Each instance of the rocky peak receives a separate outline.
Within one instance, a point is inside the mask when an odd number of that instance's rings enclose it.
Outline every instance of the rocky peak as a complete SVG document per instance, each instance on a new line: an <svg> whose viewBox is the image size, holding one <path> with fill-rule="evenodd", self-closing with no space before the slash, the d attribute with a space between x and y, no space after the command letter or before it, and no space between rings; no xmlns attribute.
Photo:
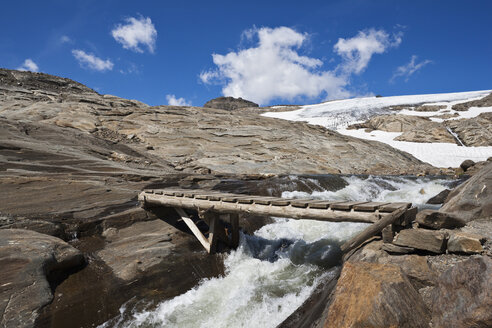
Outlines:
<svg viewBox="0 0 492 328"><path fill-rule="evenodd" d="M40 90L57 93L91 93L96 94L98 93L82 84L67 78L63 78L43 73L39 73L5 69L0 68L0 88L18 88L28 90Z"/></svg>
<svg viewBox="0 0 492 328"><path fill-rule="evenodd" d="M227 97L219 97L209 101L205 103L203 107L221 109L229 110L233 110L241 108L254 107L259 107L259 105L255 103L241 98Z"/></svg>

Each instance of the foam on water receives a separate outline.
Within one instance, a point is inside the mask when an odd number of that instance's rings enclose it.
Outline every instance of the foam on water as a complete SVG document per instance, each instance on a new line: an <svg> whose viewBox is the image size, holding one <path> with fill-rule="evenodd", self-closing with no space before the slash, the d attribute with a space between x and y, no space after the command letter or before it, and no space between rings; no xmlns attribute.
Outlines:
<svg viewBox="0 0 492 328"><path fill-rule="evenodd" d="M242 234L239 248L224 257L225 276L202 280L199 285L183 294L140 312L134 310L129 320L120 320L123 315L105 324L105 327L274 327L278 325L297 309L309 297L320 281L334 272L326 269L338 264L341 256L339 247L341 243L365 228L369 224L359 223L335 223L306 220L292 220L277 218L274 223L262 227L252 236ZM297 192L284 192L283 197L308 197L313 196L320 199L352 200L411 201L419 206L450 184L450 180L433 180L426 178L413 179L398 177L363 177L351 176L344 178L349 185L337 191L326 191L309 193Z"/></svg>
<svg viewBox="0 0 492 328"><path fill-rule="evenodd" d="M357 200L364 201L412 202L414 206L421 208L430 206L424 204L427 200L447 188L453 181L442 179L432 179L425 177L418 178L392 177L371 176L367 177L350 176L342 178L349 184L341 190L333 191L315 191L311 193L295 191L287 191L282 193L282 197L289 198L303 198L312 197L320 199L347 201Z"/></svg>

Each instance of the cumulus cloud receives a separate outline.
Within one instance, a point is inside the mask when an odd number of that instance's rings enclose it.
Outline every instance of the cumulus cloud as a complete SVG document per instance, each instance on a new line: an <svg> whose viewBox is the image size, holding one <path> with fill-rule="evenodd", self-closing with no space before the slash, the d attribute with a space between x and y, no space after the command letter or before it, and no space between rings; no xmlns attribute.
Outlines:
<svg viewBox="0 0 492 328"><path fill-rule="evenodd" d="M28 58L28 59L25 60L21 66L16 69L18 70L25 71L38 72L39 70L39 68L37 64L32 60Z"/></svg>
<svg viewBox="0 0 492 328"><path fill-rule="evenodd" d="M360 74L365 70L374 54L382 54L390 48L398 46L402 40L401 34L396 34L390 35L383 30L369 29L367 30L361 31L354 37L348 39L340 38L338 40L334 47L334 51L342 57L343 63L338 67L344 74Z"/></svg>
<svg viewBox="0 0 492 328"><path fill-rule="evenodd" d="M99 58L92 54L85 52L81 50L75 49L71 51L73 55L77 60L81 66L81 67L90 69L100 71L112 70L114 65L109 59L105 60Z"/></svg>
<svg viewBox="0 0 492 328"><path fill-rule="evenodd" d="M150 18L140 17L138 18L130 17L126 19L125 18L126 24L119 24L112 30L111 34L116 41L122 44L123 48L135 51L143 54L144 50L140 46L146 46L149 52L153 53L155 49L155 45L157 36L157 32Z"/></svg>
<svg viewBox="0 0 492 328"><path fill-rule="evenodd" d="M390 82L394 82L395 79L399 77L404 77L406 83L409 80L410 76L428 64L433 62L430 60L424 60L418 63L417 64L417 60L418 56L414 55L410 58L410 62L404 65L397 67L391 79L390 78Z"/></svg>
<svg viewBox="0 0 492 328"><path fill-rule="evenodd" d="M173 94L169 94L167 95L166 96L166 100L168 101L168 105L175 106L190 106L192 105L191 101L189 102L187 101L183 98L175 98L177 97Z"/></svg>
<svg viewBox="0 0 492 328"><path fill-rule="evenodd" d="M308 38L307 34L300 33L288 27L265 28L247 30L243 35L250 40L257 38L256 46L223 55L217 54L212 55L216 69L202 72L199 77L203 83L215 83L224 84L222 91L225 96L242 97L263 104L273 99L278 98L292 100L299 96L316 97L323 93L329 98L346 97L350 95L344 88L347 83L345 78L336 76L334 72L320 70L323 63L320 59L299 55L298 51Z"/></svg>
<svg viewBox="0 0 492 328"><path fill-rule="evenodd" d="M223 85L222 93L226 96L242 97L263 104L275 99L286 99L291 101L299 97L305 97L312 98L322 96L326 99L346 98L352 95L347 89L352 74L359 74L364 71L373 55L383 53L390 48L398 46L401 42L401 34L390 35L383 30L371 29L359 32L355 37L347 39L340 38L334 47L334 51L343 58L341 62L334 70L323 69L323 62L319 59L299 54L301 49L309 39L309 35L287 27L268 28L264 27L250 29L243 32L242 39L254 43L251 47L230 52L226 55L214 54L212 56L216 69L202 71L199 76L200 80L206 84L216 84Z"/></svg>

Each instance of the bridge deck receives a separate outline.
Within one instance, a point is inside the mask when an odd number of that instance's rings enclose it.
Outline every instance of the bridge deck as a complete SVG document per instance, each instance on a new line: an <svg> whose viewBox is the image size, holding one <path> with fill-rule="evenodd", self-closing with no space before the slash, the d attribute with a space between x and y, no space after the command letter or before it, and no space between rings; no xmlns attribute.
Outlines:
<svg viewBox="0 0 492 328"><path fill-rule="evenodd" d="M412 203L402 202L395 203L381 202L353 201L347 202L310 199L288 199L273 197L224 193L207 190L198 190L167 188L169 189L152 189L141 192L138 197L144 207L157 207L162 206L174 208L179 215L208 253L215 253L218 239L232 247L237 247L239 240L239 213L247 213L257 215L285 217L296 219L307 219L337 222L345 221L354 222L366 222L372 224L359 234L341 245L341 249L344 254L349 253L369 238L382 232L384 240L393 236L393 225L406 225L415 218L416 208L411 208ZM183 208L188 209L198 210L202 219L209 225L208 238L203 234ZM230 223L231 231L225 228L222 222Z"/></svg>
<svg viewBox="0 0 492 328"><path fill-rule="evenodd" d="M405 202L392 203L384 202L369 202L365 201L351 202L332 201L311 199L289 199L273 197L224 193L206 190L173 189L158 189L146 190L139 194L139 200L146 206L163 206L202 210L211 210L218 213L247 213L259 215L286 217L296 219L308 219L337 222L345 221L374 223L383 217L399 209L407 209L411 208L411 203Z"/></svg>

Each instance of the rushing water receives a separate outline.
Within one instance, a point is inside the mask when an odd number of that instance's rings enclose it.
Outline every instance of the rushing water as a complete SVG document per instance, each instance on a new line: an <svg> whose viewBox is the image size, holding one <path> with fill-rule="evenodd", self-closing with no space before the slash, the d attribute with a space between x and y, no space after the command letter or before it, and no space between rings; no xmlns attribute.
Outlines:
<svg viewBox="0 0 492 328"><path fill-rule="evenodd" d="M183 294L142 310L121 308L122 316L106 323L106 327L274 327L281 323L307 299L321 280L334 273L326 269L340 264L340 244L366 227L364 223L335 223L306 220L290 220L278 218L275 222L262 227L252 236L242 234L239 248L224 257L225 275L221 277L203 280L199 285ZM314 186L314 191L283 191L282 197L313 197L321 199L345 200L410 201L422 208L426 200L438 193L454 182L442 179L390 177L364 177L350 176L342 178L345 180L344 188L337 184L336 190L327 190L326 185L322 188L320 183L314 178L305 179L304 184ZM291 176L291 181L300 178Z"/></svg>

